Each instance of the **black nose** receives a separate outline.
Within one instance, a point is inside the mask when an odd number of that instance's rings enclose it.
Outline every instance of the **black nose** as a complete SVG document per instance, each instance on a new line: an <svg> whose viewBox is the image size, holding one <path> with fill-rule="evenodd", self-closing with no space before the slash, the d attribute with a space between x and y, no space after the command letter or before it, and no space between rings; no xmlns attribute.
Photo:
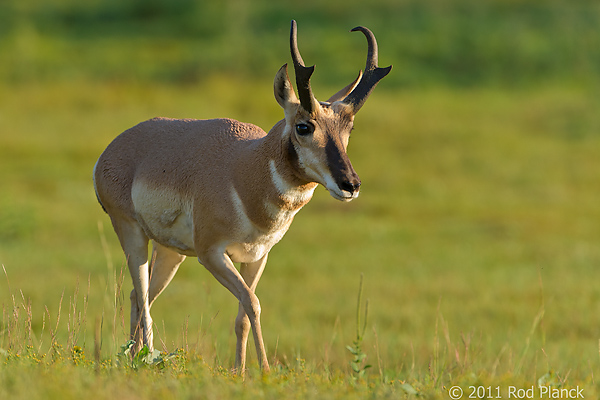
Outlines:
<svg viewBox="0 0 600 400"><path fill-rule="evenodd" d="M353 193L359 190L361 183L362 182L358 179L352 179L354 180L343 181L340 186L341 189L348 192Z"/></svg>

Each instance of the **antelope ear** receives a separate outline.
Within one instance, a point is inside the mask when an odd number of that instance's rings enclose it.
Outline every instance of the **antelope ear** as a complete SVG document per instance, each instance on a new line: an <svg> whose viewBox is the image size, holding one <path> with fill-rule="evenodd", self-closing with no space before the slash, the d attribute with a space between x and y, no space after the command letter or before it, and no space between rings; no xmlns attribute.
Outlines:
<svg viewBox="0 0 600 400"><path fill-rule="evenodd" d="M361 78L362 78L362 71L363 70L359 71L358 77L351 83L336 93L327 100L328 103L332 103L336 101L340 101L344 99L347 95L351 93L358 84L359 83Z"/></svg>
<svg viewBox="0 0 600 400"><path fill-rule="evenodd" d="M280 68L275 77L274 82L274 94L276 99L278 103L283 109L287 111L292 103L297 105L299 101L294 91L289 78L287 70L287 63Z"/></svg>

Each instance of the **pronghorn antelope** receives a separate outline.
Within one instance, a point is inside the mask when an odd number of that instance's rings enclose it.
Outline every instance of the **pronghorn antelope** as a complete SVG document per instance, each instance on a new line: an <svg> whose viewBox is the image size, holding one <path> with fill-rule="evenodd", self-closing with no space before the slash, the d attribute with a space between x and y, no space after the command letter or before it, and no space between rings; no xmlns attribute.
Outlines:
<svg viewBox="0 0 600 400"><path fill-rule="evenodd" d="M297 212L310 200L317 185L323 184L333 197L342 201L350 201L358 196L361 182L348 157L346 151L354 117L376 85L392 69L377 67L378 50L374 34L365 27L353 28L366 36L368 49L365 72L325 102L319 102L312 94L310 78L315 66L306 68L298 50L296 22L292 20L290 44L298 91L297 98L288 75L286 63L279 69L274 81L275 98L284 111L285 118L277 123L268 134L257 126L228 119L201 120L156 118L141 123L119 135L101 155L94 169L94 185L99 202L108 214L124 251L133 282L130 329L138 350L145 344L153 350L152 320L150 314L152 304L169 283L186 256L195 256L239 301L239 311L234 325L237 338L235 368L240 373L244 372L248 334L251 327L259 363L264 372L269 370L261 329L259 300L254 293L265 266L270 249L283 237ZM147 261L149 240L153 245L151 261ZM232 263L241 263L239 272Z"/></svg>

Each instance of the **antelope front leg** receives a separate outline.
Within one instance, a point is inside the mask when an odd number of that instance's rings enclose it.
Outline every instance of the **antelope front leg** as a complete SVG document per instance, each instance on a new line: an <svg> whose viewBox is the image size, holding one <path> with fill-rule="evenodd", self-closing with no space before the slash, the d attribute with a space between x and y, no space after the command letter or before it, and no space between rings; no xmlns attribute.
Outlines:
<svg viewBox="0 0 600 400"><path fill-rule="evenodd" d="M270 370L267 360L260 323L260 304L258 299L251 288L248 286L227 255L221 252L211 252L200 258L199 256L199 261L212 273L214 277L234 295L239 301L249 321L252 328L259 364L264 373ZM260 268L256 268L256 271L264 269L264 265ZM238 335L238 342L244 335ZM240 347L242 343L237 343ZM266 256L263 261L266 262Z"/></svg>
<svg viewBox="0 0 600 400"><path fill-rule="evenodd" d="M247 341L249 332L251 325L248 317L241 302L240 301L238 314L235 323L235 328L237 339L236 350L235 369L237 373L243 375L245 370L246 355ZM245 282L249 287L253 294L264 270L267 259L267 254L260 260L253 263L241 263L240 272ZM259 351L257 347L257 355Z"/></svg>

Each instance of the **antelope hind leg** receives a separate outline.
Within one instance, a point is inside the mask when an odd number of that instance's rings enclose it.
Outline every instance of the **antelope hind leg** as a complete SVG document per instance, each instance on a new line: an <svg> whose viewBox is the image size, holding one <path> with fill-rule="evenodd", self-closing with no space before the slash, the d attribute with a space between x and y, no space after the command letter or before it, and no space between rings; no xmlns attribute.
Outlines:
<svg viewBox="0 0 600 400"><path fill-rule="evenodd" d="M150 274L149 293L149 307L151 308L152 304L168 285L176 273L179 267L186 257L172 250L153 241L153 260Z"/></svg>
<svg viewBox="0 0 600 400"><path fill-rule="evenodd" d="M118 220L111 218L116 232L126 257L133 285L133 290L130 297L132 305L131 312L131 338L137 341L134 349L137 351L145 345L151 350L153 350L152 320L150 316L148 297L150 275L148 259L148 246L149 240L139 225L134 221L122 219Z"/></svg>

